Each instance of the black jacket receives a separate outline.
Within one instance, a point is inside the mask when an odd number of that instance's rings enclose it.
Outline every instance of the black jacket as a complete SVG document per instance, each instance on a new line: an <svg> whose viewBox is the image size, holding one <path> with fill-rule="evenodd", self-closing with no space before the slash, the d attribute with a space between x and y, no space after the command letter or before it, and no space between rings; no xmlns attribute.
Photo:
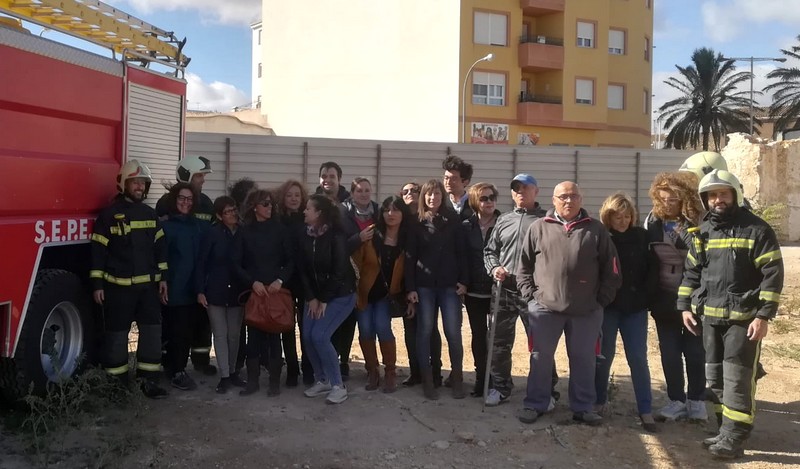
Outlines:
<svg viewBox="0 0 800 469"><path fill-rule="evenodd" d="M648 302L648 293L652 291L654 287L656 273L649 258L649 244L647 238L647 233L642 227L632 227L622 233L613 230L609 230L620 260L622 276L622 283L613 301L607 306L625 313L631 313L641 311L647 308Z"/></svg>
<svg viewBox="0 0 800 469"><path fill-rule="evenodd" d="M339 229L330 229L319 237L313 237L304 232L302 240L299 265L304 291L304 299L308 301L315 299L327 303L336 298L348 295L355 291L355 275L349 256L345 248L345 235Z"/></svg>
<svg viewBox="0 0 800 469"><path fill-rule="evenodd" d="M780 247L773 229L763 220L744 208L740 208L726 220L716 220L711 213L707 214L697 233L693 237L678 295L677 308L682 311L689 310L705 316L704 321L713 324L725 324L750 321L755 318L772 319L776 316L784 278L784 269Z"/></svg>
<svg viewBox="0 0 800 469"><path fill-rule="evenodd" d="M254 281L259 281L266 286L279 279L286 283L291 277L295 268L294 258L289 231L276 219L270 219L260 222L253 222L240 228L235 240L233 254L233 261L234 269L238 278L246 288L251 288Z"/></svg>
<svg viewBox="0 0 800 469"><path fill-rule="evenodd" d="M95 222L91 239L91 265L90 276L93 290L104 289L104 281L122 286L159 281L168 268L166 242L164 233L153 209L141 202L133 202L119 194L110 206L102 210Z"/></svg>
<svg viewBox="0 0 800 469"><path fill-rule="evenodd" d="M233 256L234 246L240 233L241 227L234 233L222 223L218 223L210 228L200 244L200 252L196 268L196 288L199 293L204 293L209 304L217 306L239 306L239 294L248 289L234 273Z"/></svg>
<svg viewBox="0 0 800 469"><path fill-rule="evenodd" d="M301 270L299 265L297 265L297 260L302 246L302 242L305 232L304 214L301 211L281 216L281 221L288 230L292 246L293 255L296 261L294 272L291 277L283 286L289 289L294 297L302 303L303 295L303 286L301 276Z"/></svg>
<svg viewBox="0 0 800 469"><path fill-rule="evenodd" d="M468 270L466 240L457 214L451 210L443 210L431 221L421 222L414 225L409 233L407 248L408 258L408 264L404 271L406 291L416 291L418 287L438 288L455 287L457 282L468 286L469 281Z"/></svg>
<svg viewBox="0 0 800 469"><path fill-rule="evenodd" d="M347 253L351 255L361 246L362 242L359 236L361 231L356 220L356 209L355 205L352 201L352 199L348 199L339 206L342 230L346 237L346 245ZM373 209L372 224L376 224L380 211L379 206L373 201L369 201Z"/></svg>
<svg viewBox="0 0 800 469"><path fill-rule="evenodd" d="M340 185L337 195L338 202L341 203L345 202L349 197L350 199L350 194L344 187ZM325 194L321 186L318 186L315 191L315 194Z"/></svg>
<svg viewBox="0 0 800 469"><path fill-rule="evenodd" d="M677 288L667 288L656 282L649 297L649 308L654 319L663 320L681 321L681 316L676 307L677 295ZM650 261L656 271L668 270L674 275L683 272L683 263L671 265L666 265L661 261L656 253L654 243L662 243L664 240L663 221L651 214L646 221L647 238L650 248ZM687 226L676 239L674 245L680 254L688 250L690 241Z"/></svg>
<svg viewBox="0 0 800 469"><path fill-rule="evenodd" d="M479 224L478 216L474 214L469 218L461 223L465 233L468 252L469 283L469 293L484 294L491 294L493 280L486 272L484 261L484 250L486 245L491 237L496 225L489 228L484 239ZM497 209L494 215L499 218L501 212Z"/></svg>

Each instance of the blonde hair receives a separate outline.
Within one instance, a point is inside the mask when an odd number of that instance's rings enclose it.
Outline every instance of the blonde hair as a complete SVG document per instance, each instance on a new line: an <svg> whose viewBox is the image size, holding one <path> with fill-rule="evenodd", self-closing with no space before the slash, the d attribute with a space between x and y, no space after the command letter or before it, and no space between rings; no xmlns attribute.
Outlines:
<svg viewBox="0 0 800 469"><path fill-rule="evenodd" d="M635 226L638 222L638 213L635 204L629 195L624 192L616 192L605 199L600 210L600 218L602 223L608 228L611 224L611 218L616 214L629 212L631 216L631 221L628 228Z"/></svg>
<svg viewBox="0 0 800 469"><path fill-rule="evenodd" d="M486 189L490 189L496 198L498 195L498 191L494 185L489 183L484 182L480 182L471 186L468 190L468 201L470 206L476 214L480 211L480 200L481 193Z"/></svg>
<svg viewBox="0 0 800 469"><path fill-rule="evenodd" d="M684 171L680 172L663 172L656 175L652 184L649 190L649 195L653 204L653 214L660 219L664 220L669 218L669 209L666 203L662 201L658 191L667 191L680 200L680 212L681 216L694 225L698 224L704 212L702 203L697 192L698 184L697 178L695 174Z"/></svg>

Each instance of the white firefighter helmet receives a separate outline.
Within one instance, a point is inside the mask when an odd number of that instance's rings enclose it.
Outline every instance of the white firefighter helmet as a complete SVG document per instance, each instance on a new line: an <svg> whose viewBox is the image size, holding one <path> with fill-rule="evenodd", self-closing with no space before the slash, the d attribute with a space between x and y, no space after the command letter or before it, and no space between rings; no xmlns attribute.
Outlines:
<svg viewBox="0 0 800 469"><path fill-rule="evenodd" d="M735 203L740 206L744 206L744 200L741 183L733 174L726 170L716 169L703 177L699 184L698 192L706 210L709 210L707 194L706 193L712 190L727 189L731 189L736 199Z"/></svg>
<svg viewBox="0 0 800 469"><path fill-rule="evenodd" d="M702 151L692 155L684 161L679 170L689 172L696 174L699 180L703 179L709 173L716 169L728 171L728 167L726 161L720 153L709 151Z"/></svg>
<svg viewBox="0 0 800 469"><path fill-rule="evenodd" d="M202 174L211 173L210 160L202 156L187 156L179 162L176 168L176 178L178 182L190 183L192 178L196 174Z"/></svg>
<svg viewBox="0 0 800 469"><path fill-rule="evenodd" d="M150 169L144 164L135 159L131 159L121 166L120 170L117 176L117 187L120 193L124 193L125 189L125 183L128 179L139 178L146 178L146 183L145 196L149 190L152 180Z"/></svg>

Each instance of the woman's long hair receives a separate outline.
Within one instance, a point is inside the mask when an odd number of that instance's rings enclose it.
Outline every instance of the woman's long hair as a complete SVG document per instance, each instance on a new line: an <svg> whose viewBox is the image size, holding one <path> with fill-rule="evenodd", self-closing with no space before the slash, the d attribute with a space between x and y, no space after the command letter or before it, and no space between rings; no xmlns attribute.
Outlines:
<svg viewBox="0 0 800 469"><path fill-rule="evenodd" d="M328 196L321 194L314 194L309 197L309 201L313 203L317 210L321 212L318 224L321 225L327 224L332 229L340 229L340 214L338 206Z"/></svg>
<svg viewBox="0 0 800 469"><path fill-rule="evenodd" d="M407 229L411 215L410 210L401 197L397 196L388 196L382 203L380 207L375 228L375 232L380 237L381 242L385 239L387 227L383 214L391 208L399 211L402 215L402 220L399 229L397 242L399 247L403 248L405 245L405 240Z"/></svg>
<svg viewBox="0 0 800 469"><path fill-rule="evenodd" d="M697 193L697 184L695 175L687 172L663 172L656 175L652 184L649 190L649 195L653 204L653 214L660 219L664 220L669 218L669 210L667 204L660 199L659 191L667 191L671 193L680 200L680 212L683 217L694 225L698 224L704 212L702 203Z"/></svg>
<svg viewBox="0 0 800 469"><path fill-rule="evenodd" d="M425 202L425 195L438 189L442 195L442 201L437 213L448 219L453 218L456 214L449 204L446 190L440 179L432 179L424 183L420 191L418 203L418 217L420 221L426 221L428 212L430 211Z"/></svg>
<svg viewBox="0 0 800 469"><path fill-rule="evenodd" d="M257 204L265 200L270 200L272 203L272 210L271 218L276 217L275 202L275 198L272 192L262 189L255 189L248 193L243 206L243 220L246 225L250 225L256 221L256 216L254 210Z"/></svg>

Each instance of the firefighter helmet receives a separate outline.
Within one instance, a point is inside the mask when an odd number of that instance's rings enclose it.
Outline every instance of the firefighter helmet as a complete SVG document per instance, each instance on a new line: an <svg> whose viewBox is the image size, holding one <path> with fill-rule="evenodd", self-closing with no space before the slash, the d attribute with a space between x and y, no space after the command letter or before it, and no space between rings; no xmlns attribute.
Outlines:
<svg viewBox="0 0 800 469"><path fill-rule="evenodd" d="M692 155L684 161L679 170L689 172L696 174L699 180L703 179L709 173L716 169L728 171L728 167L726 162L722 155L716 152L708 151L703 151Z"/></svg>
<svg viewBox="0 0 800 469"><path fill-rule="evenodd" d="M698 192L701 198L704 207L709 210L707 198L707 192L720 189L731 189L736 199L734 203L740 206L744 206L744 200L741 183L734 175L726 170L716 169L704 176L700 182Z"/></svg>
<svg viewBox="0 0 800 469"><path fill-rule="evenodd" d="M179 162L176 168L176 178L178 182L190 183L192 178L196 174L202 174L211 173L210 160L202 156L187 156Z"/></svg>
<svg viewBox="0 0 800 469"><path fill-rule="evenodd" d="M147 166L135 159L131 159L121 166L120 170L117 177L117 187L120 193L124 193L125 189L125 183L128 179L139 178L145 178L146 180L145 197L149 190L152 180L151 172Z"/></svg>

